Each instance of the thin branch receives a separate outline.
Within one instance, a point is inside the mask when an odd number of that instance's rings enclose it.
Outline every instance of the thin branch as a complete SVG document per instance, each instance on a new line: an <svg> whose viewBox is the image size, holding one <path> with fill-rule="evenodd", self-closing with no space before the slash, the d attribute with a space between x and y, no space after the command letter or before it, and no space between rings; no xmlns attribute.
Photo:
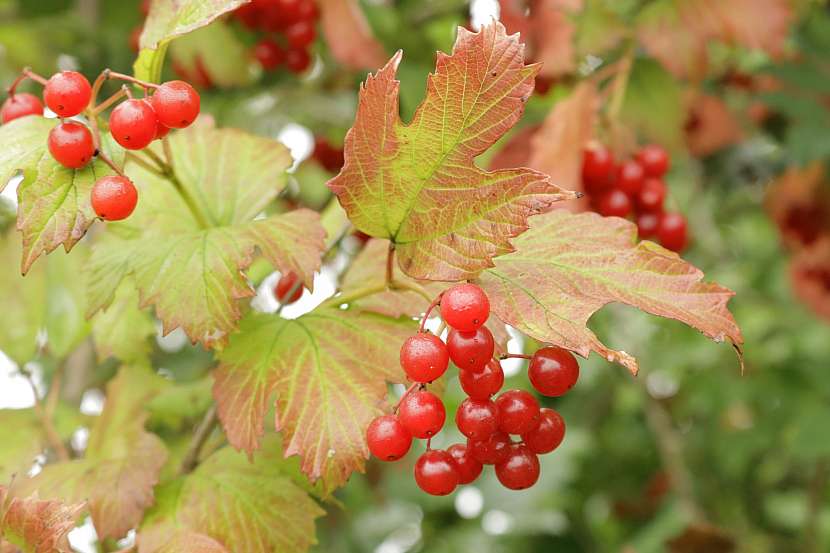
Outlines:
<svg viewBox="0 0 830 553"><path fill-rule="evenodd" d="M112 71L108 69L105 71L108 79L116 79L131 83L136 84L146 89L155 89L159 88L159 84L152 83L138 79L132 76Z"/></svg>
<svg viewBox="0 0 830 553"><path fill-rule="evenodd" d="M70 457L67 449L60 437L47 411L43 406L39 397L38 391L31 374L26 368L20 367L21 374L23 374L30 386L33 394L35 403L34 407L36 413L39 417L48 442L51 448L55 450L57 456L60 461L68 461Z"/></svg>
<svg viewBox="0 0 830 553"><path fill-rule="evenodd" d="M35 81L42 85L46 84L46 79L39 75L31 71L30 67L25 67L18 76L7 89L8 95L11 97L13 97L16 91L16 89L22 81L28 78Z"/></svg>
<svg viewBox="0 0 830 553"><path fill-rule="evenodd" d="M127 95L125 90L119 89L118 91L105 100L100 104L94 107L91 111L93 116L97 116L119 100Z"/></svg>
<svg viewBox="0 0 830 553"><path fill-rule="evenodd" d="M414 382L406 389L399 400L395 406L393 410L394 413L397 413L400 407L407 396L414 390L419 387L423 389L424 385L418 382Z"/></svg>
<svg viewBox="0 0 830 553"><path fill-rule="evenodd" d="M122 170L106 155L100 147L97 154L98 158L105 162L114 172L121 176L125 176Z"/></svg>
<svg viewBox="0 0 830 553"><path fill-rule="evenodd" d="M498 358L501 360L514 358L517 359L524 359L528 360L532 358L532 355L527 354L515 353L506 353L499 356Z"/></svg>
<svg viewBox="0 0 830 553"><path fill-rule="evenodd" d="M150 172L161 178L165 178L167 177L160 168L155 166L145 159L133 152L127 152L126 155L127 159L137 164L149 172Z"/></svg>
<svg viewBox="0 0 830 553"><path fill-rule="evenodd" d="M425 312L421 320L419 328L419 332L424 332L426 322L430 315L433 309L440 304L441 299L443 295L443 292L435 298L432 301Z"/></svg>
<svg viewBox="0 0 830 553"><path fill-rule="evenodd" d="M170 166L150 148L145 148L142 152L148 157L152 159L158 166L162 172L166 175L172 175L172 172Z"/></svg>
<svg viewBox="0 0 830 553"><path fill-rule="evenodd" d="M390 241L387 255L386 264L385 281L388 287L392 284L394 276L394 262L395 246L394 242Z"/></svg>
<svg viewBox="0 0 830 553"><path fill-rule="evenodd" d="M174 171L172 150L167 135L165 135L162 139L163 150L167 166L170 168L170 172L173 173Z"/></svg>
<svg viewBox="0 0 830 553"><path fill-rule="evenodd" d="M214 402L207 411L195 431L182 462L179 471L182 475L190 473L198 464L201 451L204 445L217 425L218 424L217 407Z"/></svg>

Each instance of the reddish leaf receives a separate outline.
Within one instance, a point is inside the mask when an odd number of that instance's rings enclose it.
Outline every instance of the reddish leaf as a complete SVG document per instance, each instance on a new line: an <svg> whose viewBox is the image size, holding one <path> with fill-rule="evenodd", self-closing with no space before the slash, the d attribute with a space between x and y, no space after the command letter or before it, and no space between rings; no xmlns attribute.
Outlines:
<svg viewBox="0 0 830 553"><path fill-rule="evenodd" d="M337 61L350 68L368 70L374 69L383 63L386 57L382 46L373 35L357 1L353 0L318 0L321 11L322 28L325 35L327 44L331 49L333 55Z"/></svg>
<svg viewBox="0 0 830 553"><path fill-rule="evenodd" d="M734 539L722 529L706 523L697 523L689 525L681 534L666 542L670 553L730 553L736 550L736 544Z"/></svg>
<svg viewBox="0 0 830 553"><path fill-rule="evenodd" d="M705 157L740 141L743 137L743 133L739 123L727 106L724 101L717 97L705 94L693 94L689 100L689 118L685 129L688 148L693 155L700 157Z"/></svg>
<svg viewBox="0 0 830 553"><path fill-rule="evenodd" d="M817 162L804 169L795 167L788 170L766 191L765 206L767 211L778 226L786 245L796 250L813 245L824 235L830 236L830 184L827 180L822 162Z"/></svg>
<svg viewBox="0 0 830 553"><path fill-rule="evenodd" d="M801 251L791 260L790 273L796 295L811 309L819 316L830 322L830 235L826 235L823 239L810 247Z"/></svg>
<svg viewBox="0 0 830 553"><path fill-rule="evenodd" d="M66 535L74 528L77 519L84 507L83 503L67 505L58 501L40 500L36 493L24 499L8 497L8 489L0 485L0 551L21 551L25 553L71 553Z"/></svg>

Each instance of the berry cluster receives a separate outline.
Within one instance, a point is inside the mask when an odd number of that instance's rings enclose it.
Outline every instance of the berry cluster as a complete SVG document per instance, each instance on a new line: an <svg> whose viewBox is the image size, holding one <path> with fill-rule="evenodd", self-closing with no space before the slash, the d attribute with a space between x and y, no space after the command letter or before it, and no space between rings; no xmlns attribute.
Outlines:
<svg viewBox="0 0 830 553"><path fill-rule="evenodd" d="M188 84L182 81L171 81L158 85L140 82L131 77L105 70L93 87L83 75L74 71L62 71L51 76L48 80L26 69L9 89L9 96L0 109L3 124L28 115L43 116L44 106L33 94L15 92L17 85L27 77L44 85L43 98L45 105L62 120L48 134L47 144L49 152L58 163L70 169L82 169L96 156L110 165L118 175L102 177L95 182L91 194L91 205L98 216L109 221L124 219L131 214L137 204L137 192L133 183L101 151L97 119L102 111L124 97L128 98L113 109L109 118L110 133L117 143L129 150L142 150L154 140L163 138L171 128L183 128L192 124L200 112L200 99L198 93ZM126 86L96 107L95 98L102 83L108 78L116 78L142 85L146 93L152 90L152 95L139 99L134 98ZM66 120L83 114L95 125L89 125L77 120Z"/></svg>
<svg viewBox="0 0 830 553"><path fill-rule="evenodd" d="M320 14L314 0L254 0L236 9L234 16L247 28L264 34L253 48L253 55L265 71L273 71L284 65L290 72L298 74L307 70L311 63L310 48L316 38L315 24Z"/></svg>
<svg viewBox="0 0 830 553"><path fill-rule="evenodd" d="M663 178L670 166L670 158L666 150L657 145L648 145L641 148L634 157L617 164L612 153L604 144L594 143L584 151L582 170L582 177L584 188L594 210L604 216L633 217L636 222L640 239L656 238L665 248L678 252L684 250L688 242L686 218L680 213L664 211L664 204L667 194L667 188Z"/></svg>
<svg viewBox="0 0 830 553"><path fill-rule="evenodd" d="M542 408L532 393L517 389L505 391L493 399L504 385L504 373L498 360L494 358L495 342L491 331L485 326L490 310L489 301L482 289L473 284L459 284L442 293L426 312L424 321L435 306L439 306L442 319L450 328L445 344L440 338L422 330L406 340L401 349L400 358L402 366L413 385L405 392L394 413L373 419L367 430L368 447L374 456L385 461L397 461L409 451L413 438L427 439L427 449L415 464L415 481L422 490L433 495L448 495L460 484L469 484L478 478L485 465L494 465L498 480L507 488L514 490L526 489L537 481L540 471L538 455L551 452L559 446L565 435L565 425L561 416L552 409ZM579 375L579 367L571 352L555 347L543 347L530 358L528 373L531 384L542 396L561 396L575 384ZM458 367L461 386L468 397L460 404L455 416L456 427L467 439L466 443L455 444L444 450L431 449L429 440L442 429L446 416L444 404L438 396L425 389L427 384L442 376L447 369L450 359Z"/></svg>

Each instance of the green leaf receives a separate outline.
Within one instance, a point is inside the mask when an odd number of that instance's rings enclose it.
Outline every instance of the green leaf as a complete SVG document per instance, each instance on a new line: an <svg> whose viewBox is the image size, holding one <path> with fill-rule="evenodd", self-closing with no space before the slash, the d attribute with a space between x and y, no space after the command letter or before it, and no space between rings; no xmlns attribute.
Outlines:
<svg viewBox="0 0 830 553"><path fill-rule="evenodd" d="M211 455L190 474L158 488L158 504L149 514L138 535L139 553L267 553L277 551L284 553L304 553L314 542L314 520L325 513L317 504L293 479L281 457L281 450L273 437L251 462L242 454L225 447Z"/></svg>
<svg viewBox="0 0 830 553"><path fill-rule="evenodd" d="M301 469L314 480L323 478L326 489L331 490L344 482L353 471L363 469L368 452L364 436L365 428L373 417L381 413L387 391L386 381L403 382L404 377L399 364L399 346L416 328L413 320L396 319L352 309L346 310L324 308L292 320L264 314L253 313L241 321L240 332L231 337L229 344L220 354L220 365L216 370L214 391L219 415L231 445L250 453L259 447L266 415L276 395L276 427L283 432L287 455L301 455Z"/></svg>
<svg viewBox="0 0 830 553"><path fill-rule="evenodd" d="M114 301L105 309L96 314L92 321L92 331L96 350L99 360L104 360L109 357L115 357L127 363L146 359L150 352L150 344L147 339L156 333L154 320L148 312L139 308L139 299L133 282L122 282L116 292Z"/></svg>
<svg viewBox="0 0 830 553"><path fill-rule="evenodd" d="M641 59L636 61L631 71L624 99L621 116L627 124L642 133L651 140L672 148L682 145L683 134L686 112L683 108L683 99L678 80L661 67L657 62L647 59Z"/></svg>
<svg viewBox="0 0 830 553"><path fill-rule="evenodd" d="M181 429L187 421L195 419L205 413L212 403L211 389L213 382L209 376L196 381L169 386L150 401L146 406L150 414L150 425L162 425L176 429Z"/></svg>
<svg viewBox="0 0 830 553"><path fill-rule="evenodd" d="M171 44L169 52L175 66L184 70L186 74L206 73L210 77L210 82L222 88L239 87L251 84L254 74L250 69L250 54L246 45L239 39L230 26L222 21L216 21L211 24L194 32L182 37Z"/></svg>
<svg viewBox="0 0 830 553"><path fill-rule="evenodd" d="M8 489L0 485L0 552L19 551L23 553L72 553L66 536L75 526L75 522L84 507L83 503L67 505L57 501L40 501L36 495L24 499L8 497Z"/></svg>

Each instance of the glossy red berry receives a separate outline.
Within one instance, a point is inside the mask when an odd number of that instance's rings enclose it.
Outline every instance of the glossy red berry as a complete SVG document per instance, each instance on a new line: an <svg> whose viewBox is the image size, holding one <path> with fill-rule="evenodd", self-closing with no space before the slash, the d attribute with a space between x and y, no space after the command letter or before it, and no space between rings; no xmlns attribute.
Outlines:
<svg viewBox="0 0 830 553"><path fill-rule="evenodd" d="M560 414L552 409L546 408L541 409L539 426L534 430L522 436L523 441L534 454L543 454L548 453L554 450L560 445L564 438L565 434L565 424L563 419Z"/></svg>
<svg viewBox="0 0 830 553"><path fill-rule="evenodd" d="M158 140L163 138L170 132L170 128L165 126L157 121L156 127L155 138Z"/></svg>
<svg viewBox="0 0 830 553"><path fill-rule="evenodd" d="M11 96L5 101L0 109L0 118L3 124L19 118L30 115L43 115L43 105L39 98L31 94L25 93L18 93L13 96Z"/></svg>
<svg viewBox="0 0 830 553"><path fill-rule="evenodd" d="M417 485L425 492L431 495L441 496L451 494L458 485L460 480L457 468L454 459L448 452L440 450L428 450L419 457L415 465L414 474Z"/></svg>
<svg viewBox="0 0 830 553"><path fill-rule="evenodd" d="M301 21L292 25L285 30L285 36L288 43L291 47L297 49L304 48L312 44L316 37L315 29L312 23L305 21Z"/></svg>
<svg viewBox="0 0 830 553"><path fill-rule="evenodd" d="M687 244L687 223L685 218L679 213L664 213L661 218L657 234L661 245L668 249L679 253L684 250Z"/></svg>
<svg viewBox="0 0 830 553"><path fill-rule="evenodd" d="M550 346L538 349L531 358L528 369L528 376L531 383L538 392L544 396L557 397L563 395L575 385L579 376L579 364L572 353L562 348Z"/></svg>
<svg viewBox="0 0 830 553"><path fill-rule="evenodd" d="M645 212L637 216L636 222L638 229L638 235L640 239L648 239L656 236L660 222L661 214L658 212Z"/></svg>
<svg viewBox="0 0 830 553"><path fill-rule="evenodd" d="M662 180L655 178L650 178L645 180L642 188L636 198L637 207L642 211L656 212L662 210L663 204L667 193L665 185Z"/></svg>
<svg viewBox="0 0 830 553"><path fill-rule="evenodd" d="M109 123L111 135L124 148L132 150L139 150L144 148L152 142L156 137L158 122L155 112L149 102L139 99L129 99L116 106L110 115Z"/></svg>
<svg viewBox="0 0 830 553"><path fill-rule="evenodd" d="M499 414L495 403L489 399L481 400L475 400L471 398L467 398L460 405L456 413L455 421L459 431L471 440L478 441L484 440L497 431L499 424Z"/></svg>
<svg viewBox="0 0 830 553"><path fill-rule="evenodd" d="M483 464L473 458L466 445L467 444L454 444L446 450L454 460L459 479L459 484L469 484L476 480L483 470Z"/></svg>
<svg viewBox="0 0 830 553"><path fill-rule="evenodd" d="M256 59L265 70L273 70L282 64L285 59L285 53L281 46L275 41L269 38L265 38L256 43L253 50L253 54Z"/></svg>
<svg viewBox="0 0 830 553"><path fill-rule="evenodd" d="M185 128L194 122L200 111L200 98L198 92L190 85L183 81L174 80L163 83L155 90L150 99L153 108L160 122L168 128Z"/></svg>
<svg viewBox="0 0 830 553"><path fill-rule="evenodd" d="M48 148L53 158L65 167L76 169L82 168L89 163L95 152L92 134L86 126L73 121L68 121L55 126L50 132L48 138Z"/></svg>
<svg viewBox="0 0 830 553"><path fill-rule="evenodd" d="M582 177L588 187L597 190L601 190L610 186L613 179L615 166L614 158L612 152L602 144L596 143L585 149L583 154Z"/></svg>
<svg viewBox="0 0 830 553"><path fill-rule="evenodd" d="M471 332L483 326L489 316L490 308L488 297L480 287L474 284L465 283L453 286L444 293L441 299L440 309L442 318L450 327L460 331Z"/></svg>
<svg viewBox="0 0 830 553"><path fill-rule="evenodd" d="M449 362L449 354L446 346L437 336L427 333L419 333L412 336L405 341L400 351L400 359L401 365L409 378L414 382L429 383L440 377L447 369Z"/></svg>
<svg viewBox="0 0 830 553"><path fill-rule="evenodd" d="M598 202L597 209L600 214L607 217L614 216L624 218L631 212L632 206L628 195L621 190L615 188L603 194Z"/></svg>
<svg viewBox="0 0 830 553"><path fill-rule="evenodd" d="M77 115L87 107L91 98L91 86L87 79L80 73L73 71L63 71L53 75L46 83L43 94L46 105L60 117L71 117Z"/></svg>
<svg viewBox="0 0 830 553"><path fill-rule="evenodd" d="M405 456L411 447L412 437L394 415L384 415L375 418L367 429L367 442L370 452L376 457L384 461L395 461Z"/></svg>
<svg viewBox="0 0 830 553"><path fill-rule="evenodd" d="M414 438L425 439L435 435L441 430L445 421L446 414L444 405L440 398L431 392L423 390L410 392L402 402L399 409L399 418L402 424Z"/></svg>
<svg viewBox="0 0 830 553"><path fill-rule="evenodd" d="M298 8L298 16L299 20L304 21L312 21L316 20L319 16L319 10L314 0L302 0Z"/></svg>
<svg viewBox="0 0 830 553"><path fill-rule="evenodd" d="M137 190L131 180L125 176L115 175L101 177L94 183L91 193L91 205L98 217L108 221L116 221L125 219L134 211L138 198Z"/></svg>
<svg viewBox="0 0 830 553"><path fill-rule="evenodd" d="M499 429L508 434L518 435L527 433L536 428L539 422L540 414L540 408L537 400L529 392L522 390L508 390L500 395L495 402L498 409Z"/></svg>
<svg viewBox="0 0 830 553"><path fill-rule="evenodd" d="M493 335L487 327L483 326L472 332L465 332L452 329L448 334L446 347L449 353L450 358L459 369L471 372L481 372L492 358L495 347Z"/></svg>
<svg viewBox="0 0 830 553"><path fill-rule="evenodd" d="M657 145L646 145L637 153L637 159L642 166L646 175L650 177L659 178L663 176L668 170L670 165L670 157L665 149Z"/></svg>
<svg viewBox="0 0 830 553"><path fill-rule="evenodd" d="M497 477L501 484L507 488L513 490L518 490L527 489L537 482L540 472L540 467L537 455L532 452L528 447L522 444L515 444L510 447L507 457L503 462L496 464L495 469Z"/></svg>
<svg viewBox="0 0 830 553"><path fill-rule="evenodd" d="M331 172L336 172L340 171L344 163L344 152L342 148L338 148L329 143L324 137L315 137L315 146L313 154L314 159L327 170Z"/></svg>
<svg viewBox="0 0 830 553"><path fill-rule="evenodd" d="M296 74L302 73L310 67L311 63L311 57L309 53L306 49L298 49L292 48L287 51L285 61L286 65L290 71Z"/></svg>
<svg viewBox="0 0 830 553"><path fill-rule="evenodd" d="M510 436L503 432L497 431L491 435L488 439L479 441L468 440L467 447L472 457L481 463L493 465L504 461L507 457L511 444Z"/></svg>
<svg viewBox="0 0 830 553"><path fill-rule="evenodd" d="M631 160L627 160L620 165L617 172L616 187L631 197L635 196L640 190L644 182L645 172L641 165L637 161Z"/></svg>
<svg viewBox="0 0 830 553"><path fill-rule="evenodd" d="M484 400L489 398L500 390L504 383L504 373L499 363L494 360L484 366L483 370L479 372L475 372L463 370L459 370L459 381L464 392L472 399Z"/></svg>
<svg viewBox="0 0 830 553"><path fill-rule="evenodd" d="M274 294L278 302L285 304L290 304L295 302L302 296L303 290L303 286L299 279L298 275L292 271L282 274L274 289Z"/></svg>

